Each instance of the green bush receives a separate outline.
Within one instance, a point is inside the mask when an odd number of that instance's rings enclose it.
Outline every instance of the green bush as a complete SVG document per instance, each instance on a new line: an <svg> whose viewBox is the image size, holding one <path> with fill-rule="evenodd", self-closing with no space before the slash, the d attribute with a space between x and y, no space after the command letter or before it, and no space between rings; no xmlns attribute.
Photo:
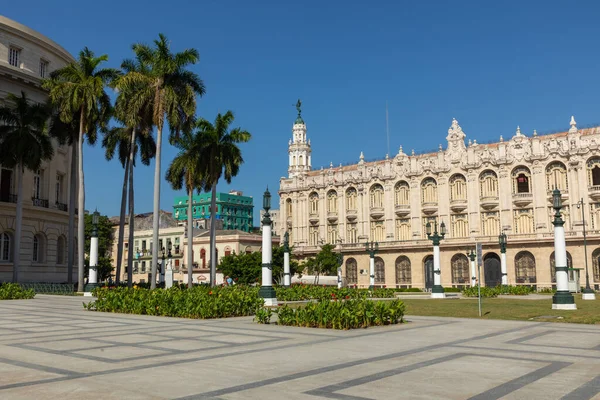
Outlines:
<svg viewBox="0 0 600 400"><path fill-rule="evenodd" d="M25 299L30 299L34 298L35 294L34 289L23 289L20 284L14 283L5 283L0 285L0 300Z"/></svg>
<svg viewBox="0 0 600 400"><path fill-rule="evenodd" d="M493 288L489 287L481 287L481 293L482 297L496 297L499 295L527 295L534 292L532 288L528 286L521 286L501 285ZM463 295L467 297L477 297L478 295L477 286L467 288L462 291Z"/></svg>
<svg viewBox="0 0 600 400"><path fill-rule="evenodd" d="M196 286L191 289L183 289L179 287L173 287L169 289L159 289L151 290L140 288L100 288L93 291L98 300L83 305L87 310L122 313L204 319L254 315L257 309L263 306L264 302L258 295L258 287L245 287L240 285L232 287L220 287Z"/></svg>
<svg viewBox="0 0 600 400"><path fill-rule="evenodd" d="M333 286L299 285L293 285L289 287L276 287L276 296L279 301L303 301L307 300L344 299L373 298L394 298L396 292L403 291L402 289L386 288L376 288L372 290L365 289L343 288L339 289ZM409 289L403 289L408 291Z"/></svg>
<svg viewBox="0 0 600 400"><path fill-rule="evenodd" d="M485 287L481 287L481 297L488 298L496 297L498 296L498 292L495 288ZM475 286L474 287L470 287L463 289L462 294L466 297L478 297L478 288L479 287Z"/></svg>
<svg viewBox="0 0 600 400"><path fill-rule="evenodd" d="M405 309L405 304L401 300L382 301L373 301L363 298L340 301L323 301L308 303L305 307L297 308L292 308L285 305L280 307L275 310L278 319L277 323L281 325L292 326L337 329L352 329L402 323ZM269 323L270 319L263 318L257 319L259 323Z"/></svg>
<svg viewBox="0 0 600 400"><path fill-rule="evenodd" d="M444 292L447 293L457 293L461 292L461 290L460 288L450 287L444 287Z"/></svg>

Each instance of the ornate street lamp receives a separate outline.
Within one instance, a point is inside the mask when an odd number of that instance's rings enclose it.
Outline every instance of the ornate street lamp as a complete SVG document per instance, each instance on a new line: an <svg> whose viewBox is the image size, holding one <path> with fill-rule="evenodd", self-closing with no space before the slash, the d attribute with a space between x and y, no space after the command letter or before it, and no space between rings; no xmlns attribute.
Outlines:
<svg viewBox="0 0 600 400"><path fill-rule="evenodd" d="M372 290L374 289L375 279L375 264L374 259L375 255L378 251L378 246L379 248L378 242L374 242L372 241L370 242L371 243L367 242L366 243L365 249L367 253L369 253L370 260L369 264L370 280L370 284L369 289Z"/></svg>
<svg viewBox="0 0 600 400"><path fill-rule="evenodd" d="M271 208L271 195L267 186L267 188L263 196L263 207L265 211L262 221L262 284L258 294L264 299L265 305L270 306L276 306L277 304L276 293L272 286L272 235L271 231L272 227L272 221L270 217L269 209Z"/></svg>
<svg viewBox="0 0 600 400"><path fill-rule="evenodd" d="M284 286L288 288L291 284L290 267L290 258L289 237L289 233L287 230L284 235L283 250L284 248Z"/></svg>
<svg viewBox="0 0 600 400"><path fill-rule="evenodd" d="M506 254L507 236L503 231L499 236L499 241L501 256L501 261L502 285L508 285L507 272Z"/></svg>
<svg viewBox="0 0 600 400"><path fill-rule="evenodd" d="M96 209L92 216L92 228L90 244L90 260L89 265L88 284L84 288L84 295L91 296L91 292L97 287L98 275L97 267L98 263L98 226L100 213Z"/></svg>
<svg viewBox="0 0 600 400"><path fill-rule="evenodd" d="M564 224L560 211L562 207L562 202L560 190L554 189L552 193L553 199L553 206L555 213L553 223L554 227L555 269L556 273L557 291L553 297L552 309L574 310L577 309L573 296L570 292L568 286L568 273Z"/></svg>
<svg viewBox="0 0 600 400"><path fill-rule="evenodd" d="M582 197L581 199L577 204L577 208L581 209L583 232L585 264L586 282L586 286L582 293L582 300L595 300L596 298L594 290L590 287L589 278L588 268L587 245L586 229L585 218L585 213L583 199Z"/></svg>
<svg viewBox="0 0 600 400"><path fill-rule="evenodd" d="M475 261L476 259L476 254L474 250L472 249L470 253L467 253L467 257L468 256L470 260L471 274L471 287L477 286L476 285L477 280L476 271Z"/></svg>
<svg viewBox="0 0 600 400"><path fill-rule="evenodd" d="M432 240L433 246L434 272L434 285L432 289L431 298L445 298L444 288L441 285L440 252L439 248L440 242L445 236L447 230L443 221L439 226L440 229L438 233L438 230L437 220L433 225L433 233L432 230L432 226L429 221L426 225L426 231L428 239Z"/></svg>

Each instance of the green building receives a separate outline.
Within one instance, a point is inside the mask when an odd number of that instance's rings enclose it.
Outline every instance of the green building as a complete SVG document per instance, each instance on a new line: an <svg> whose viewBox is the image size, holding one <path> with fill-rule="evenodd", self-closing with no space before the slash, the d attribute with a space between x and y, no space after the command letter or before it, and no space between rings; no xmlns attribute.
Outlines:
<svg viewBox="0 0 600 400"><path fill-rule="evenodd" d="M250 231L253 225L253 197L243 196L241 191L231 191L228 193L216 193L216 217L218 229ZM209 229L210 213L211 193L201 193L203 194L193 196L193 216L194 226L198 228ZM176 197L173 209L173 217L179 221L187 221L187 216L188 196Z"/></svg>

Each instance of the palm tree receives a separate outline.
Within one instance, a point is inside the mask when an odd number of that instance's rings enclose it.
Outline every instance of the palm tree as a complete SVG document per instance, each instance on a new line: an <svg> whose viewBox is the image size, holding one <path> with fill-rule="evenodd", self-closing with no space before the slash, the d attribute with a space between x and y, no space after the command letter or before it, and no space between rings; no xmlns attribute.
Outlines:
<svg viewBox="0 0 600 400"><path fill-rule="evenodd" d="M141 71L132 71L128 73L120 80L119 87L128 91L132 86L136 86L136 95L131 100L129 108L135 112L150 104L152 108L153 125L157 128L156 142L157 148L155 164L154 185L153 231L153 243L157 244L159 233L162 135L165 119L168 123L171 131L172 137L176 137L186 120L193 116L196 106L196 95L202 96L205 92L205 87L201 79L194 73L186 69L189 65L197 63L199 59L199 55L196 49L188 49L174 54L170 49L169 42L163 34L159 34L159 39L154 41L154 48L143 44L134 44L132 47L137 59L145 68ZM156 275L159 249L155 244L152 254L152 272L151 289L156 288Z"/></svg>
<svg viewBox="0 0 600 400"><path fill-rule="evenodd" d="M187 252L188 274L188 286L190 289L193 285L192 273L193 267L193 217L192 213L193 203L193 191L204 186L202 182L203 177L201 172L203 167L201 160L204 150L204 143L201 134L194 134L192 129L185 129L179 137L173 140L173 145L180 150L173 160L166 173L166 179L175 190L181 190L185 184L188 195L187 226L188 251Z"/></svg>
<svg viewBox="0 0 600 400"><path fill-rule="evenodd" d="M229 129L234 120L234 114L228 110L224 115L218 114L213 124L204 119L199 119L196 124L199 136L204 144L203 154L201 158L203 164L204 188L205 192L211 190L211 215L210 238L210 284L215 286L216 276L216 230L215 226L216 206L216 189L219 180L223 175L227 183L231 183L232 178L236 176L243 161L242 155L238 144L248 142L251 137L250 133L239 128Z"/></svg>
<svg viewBox="0 0 600 400"><path fill-rule="evenodd" d="M20 257L22 229L23 197L23 175L25 169L34 171L39 169L43 161L50 160L54 153L51 137L46 132L46 124L50 115L50 109L47 105L30 103L24 91L20 97L10 93L7 97L8 102L12 104L0 108L0 120L4 123L0 128L0 162L4 167L15 168L17 177L17 196L15 232L13 251L13 282L18 282L19 278Z"/></svg>
<svg viewBox="0 0 600 400"><path fill-rule="evenodd" d="M106 68L99 69L100 64L108 60L107 54L96 58L93 52L86 47L79 54L78 60L52 72L49 79L44 81L43 87L49 91L49 97L52 103L58 110L61 120L65 123L72 123L76 114L79 116L79 134L76 142L77 148L78 174L78 207L79 211L78 224L78 290L82 292L84 281L84 251L85 235L83 214L85 209L85 192L83 162L83 148L84 134L87 134L89 144L94 144L97 129L105 130L111 114L111 106L109 97L105 90L106 85L119 76L119 70Z"/></svg>
<svg viewBox="0 0 600 400"><path fill-rule="evenodd" d="M135 156L140 149L141 151L141 160L143 165L149 165L151 159L154 155L156 151L156 145L151 135L137 135L135 139L137 143L133 151L134 155L132 167L130 170L130 147L134 128L118 127L113 127L103 138L102 144L105 149L105 156L107 160L111 161L118 152L118 158L125 171L123 184L120 215L120 221L117 252L116 283L120 282L123 249L124 237L124 230L127 196L127 191L129 179L131 179L130 192L131 199L130 204L130 212L133 208L133 176L131 175L135 166ZM132 286L132 260L128 262L128 284ZM133 244L129 245L129 253L133 252ZM131 224L128 229L133 233L134 228Z"/></svg>

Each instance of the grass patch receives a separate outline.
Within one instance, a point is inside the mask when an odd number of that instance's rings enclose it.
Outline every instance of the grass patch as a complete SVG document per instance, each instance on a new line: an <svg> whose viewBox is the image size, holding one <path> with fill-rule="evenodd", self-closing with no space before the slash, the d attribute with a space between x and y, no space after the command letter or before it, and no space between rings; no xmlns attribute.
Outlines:
<svg viewBox="0 0 600 400"><path fill-rule="evenodd" d="M576 295L575 298L578 309L573 311L557 310L552 310L552 300L550 296L546 299L534 300L495 298L482 299L482 319L523 320L530 320L550 322L560 322L594 324L600 324L600 299L593 301L581 299L581 295ZM478 299L402 299L406 306L406 315L472 318L478 318Z"/></svg>

